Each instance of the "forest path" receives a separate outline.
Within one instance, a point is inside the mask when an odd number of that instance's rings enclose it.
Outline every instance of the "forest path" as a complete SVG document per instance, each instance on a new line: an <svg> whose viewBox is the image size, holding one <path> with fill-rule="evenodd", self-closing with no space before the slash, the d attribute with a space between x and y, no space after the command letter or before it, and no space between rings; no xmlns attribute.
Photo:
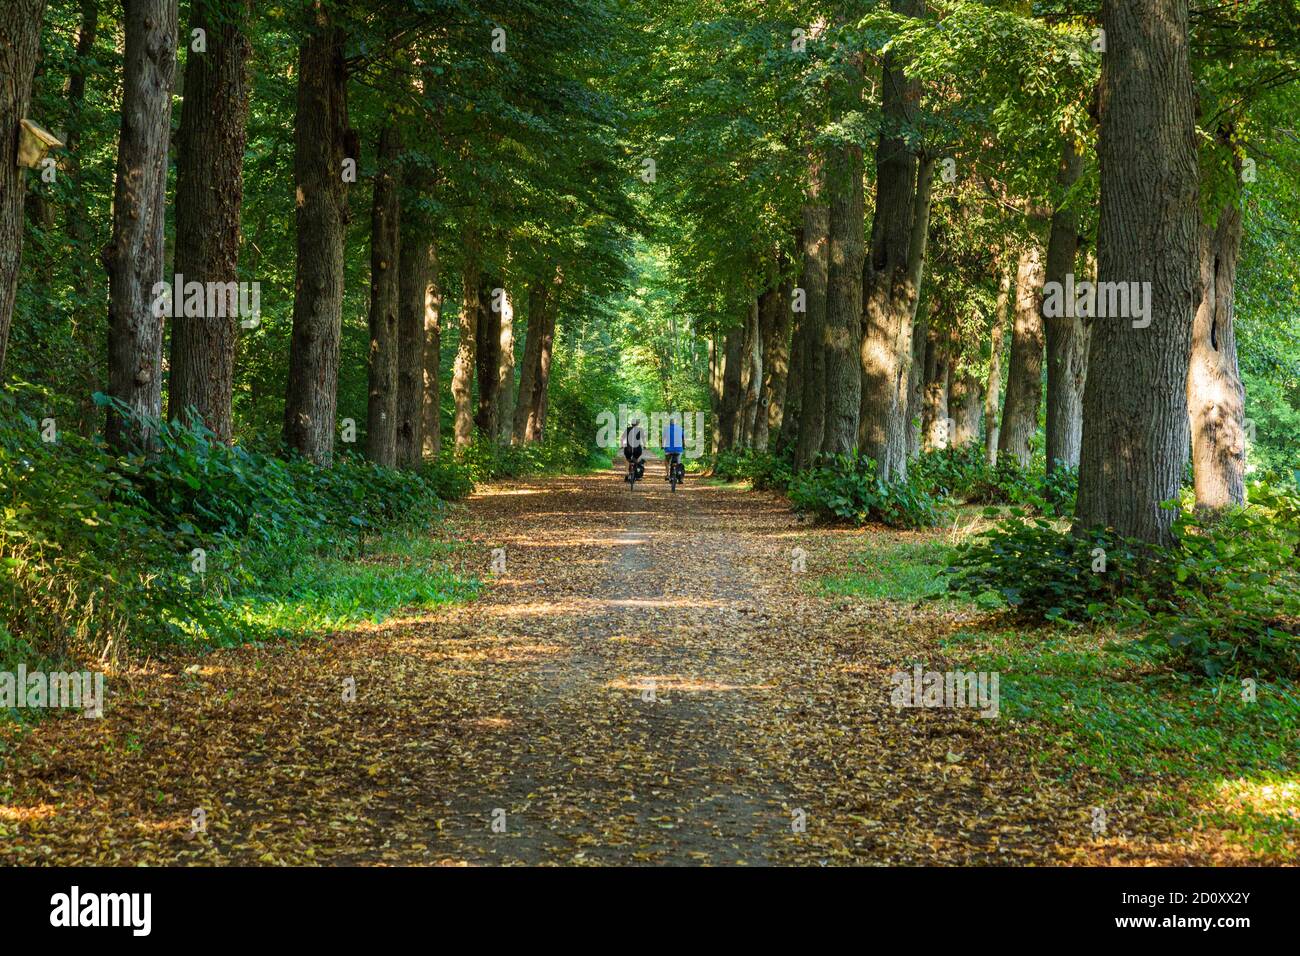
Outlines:
<svg viewBox="0 0 1300 956"><path fill-rule="evenodd" d="M942 670L934 642L962 620L951 608L814 596L808 584L886 532L816 528L800 523L780 498L690 479L674 494L654 461L633 492L616 472L519 481L482 488L452 519L466 571L493 579L478 600L310 642L238 648L151 665L113 678L104 720L44 720L0 757L0 861L76 863L838 863L1049 862L1075 858L1090 841L1088 807L1036 773L1033 742L1004 720L983 720L970 710L898 710L890 705L890 674L919 661ZM497 548L504 548L505 573L489 574ZM792 568L794 548L806 551L807 573Z"/></svg>

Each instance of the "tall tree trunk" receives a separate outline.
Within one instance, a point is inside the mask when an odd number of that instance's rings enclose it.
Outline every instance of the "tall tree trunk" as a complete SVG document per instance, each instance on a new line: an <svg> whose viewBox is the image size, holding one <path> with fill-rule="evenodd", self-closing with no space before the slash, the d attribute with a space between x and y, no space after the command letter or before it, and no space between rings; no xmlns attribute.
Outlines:
<svg viewBox="0 0 1300 956"><path fill-rule="evenodd" d="M423 457L430 459L438 458L441 451L441 411L440 388L441 344L441 318L444 299L441 284L441 276L436 244L429 243L430 272L424 300L423 321L424 326L423 345L422 436Z"/></svg>
<svg viewBox="0 0 1300 956"><path fill-rule="evenodd" d="M398 329L396 462L399 467L413 469L420 467L423 454L436 455L436 448L426 449L426 400L431 418L437 419L437 345L440 299L436 284L436 257L430 222L419 213L419 199L425 187L425 179L412 169L403 173L407 184L400 214L400 250L398 254ZM435 348L428 350L427 337L432 334ZM426 382L426 372L432 372L432 382ZM428 358L434 359L432 369L425 363Z"/></svg>
<svg viewBox="0 0 1300 956"><path fill-rule="evenodd" d="M826 185L830 212L826 329L826 413L821 451L828 454L848 453L857 445L862 380L857 355L857 346L861 339L862 271L864 255L864 205L862 150L857 146L841 145L828 149ZM860 99L860 86L855 85L854 100Z"/></svg>
<svg viewBox="0 0 1300 956"><path fill-rule="evenodd" d="M462 271L462 301L458 321L458 346L451 386L455 407L454 438L457 448L468 446L473 440L472 382L477 360L477 344L480 307L479 294L480 272L478 244L471 228L466 227Z"/></svg>
<svg viewBox="0 0 1300 956"><path fill-rule="evenodd" d="M1196 506L1205 509L1218 509L1245 503L1245 469L1244 390L1238 366L1234 327L1236 270L1242 235L1242 217L1236 196L1220 210L1217 224L1201 226L1200 272L1201 298L1195 313L1187 387L1192 444Z"/></svg>
<svg viewBox="0 0 1300 956"><path fill-rule="evenodd" d="M1044 317L1047 353L1046 466L1049 477L1058 466L1077 467L1082 430L1082 404L1087 368L1089 326L1080 317L1064 315L1060 317ZM1052 216L1046 259L1045 282L1064 284L1067 275L1074 271L1079 242L1077 213L1070 209L1057 207ZM1064 194L1078 179L1082 170L1082 158L1072 142L1067 141L1063 146L1058 182Z"/></svg>
<svg viewBox="0 0 1300 956"><path fill-rule="evenodd" d="M336 422L339 352L344 286L344 239L350 215L346 196L345 161L357 162L359 149L348 122L343 31L333 23L324 0L313 0L309 33L300 45L295 128L296 232L296 278L285 409L284 439L288 448L321 465L332 460Z"/></svg>
<svg viewBox="0 0 1300 956"><path fill-rule="evenodd" d="M733 328L725 333L722 372L722 399L719 417L721 438L719 451L726 451L734 446L737 420L740 416L741 394L741 376L743 356L744 328Z"/></svg>
<svg viewBox="0 0 1300 956"><path fill-rule="evenodd" d="M165 243L164 238L167 158L170 136L171 96L176 60L178 8L176 0L126 0L124 7L126 56L120 134L114 201L112 239L103 256L109 279L109 395L123 403L131 412L157 419L161 417L162 318L153 312L154 289L164 270ZM106 433L109 444L121 450L152 445L154 435L148 427L139 435L118 414L108 414Z"/></svg>
<svg viewBox="0 0 1300 956"><path fill-rule="evenodd" d="M538 372L534 388L533 408L530 413L527 437L529 441L538 442L543 440L549 405L549 386L552 363L552 357L559 306L559 286L562 280L558 269L552 282L552 289L543 313L545 322L541 342Z"/></svg>
<svg viewBox="0 0 1300 956"><path fill-rule="evenodd" d="M828 349L826 317L829 258L829 207L823 200L823 165L819 156L815 153L810 163L810 186L807 200L803 208L802 282L805 310L802 319L805 352L801 389L800 425L795 454L795 470L803 470L811 466L821 449L825 430L826 399L826 357Z"/></svg>
<svg viewBox="0 0 1300 956"><path fill-rule="evenodd" d="M908 369L906 428L907 434L907 454L910 462L920 454L922 446L927 345L930 323L930 301L925 297L919 304L912 330L910 363Z"/></svg>
<svg viewBox="0 0 1300 956"><path fill-rule="evenodd" d="M378 150L378 168L373 189L371 233L371 292L369 316L369 359L367 421L367 458L386 467L395 467L397 459L398 356L400 285L400 199L401 181L400 160L402 147L397 130L391 120L381 128Z"/></svg>
<svg viewBox="0 0 1300 956"><path fill-rule="evenodd" d="M515 391L515 359L513 329L513 304L508 295L502 299L499 322L497 403L498 441L508 445L511 441L516 400Z"/></svg>
<svg viewBox="0 0 1300 956"><path fill-rule="evenodd" d="M81 21L77 43L75 65L70 73L68 89L69 127L66 142L67 175L71 184L72 199L66 204L67 230L73 249L71 266L76 297L73 310L74 336L79 345L79 386L80 390L78 431L84 437L90 437L95 431L98 413L92 395L99 389L102 359L96 326L103 313L103 291L90 255L93 232L87 210L89 199L86 193L80 154L82 133L87 124L85 102L86 83L98 33L99 0L81 0Z"/></svg>
<svg viewBox="0 0 1300 956"><path fill-rule="evenodd" d="M959 448L965 447L976 441L979 431L982 395L979 380L954 366L950 371L948 404L952 430L950 436L950 447Z"/></svg>
<svg viewBox="0 0 1300 956"><path fill-rule="evenodd" d="M252 0L193 0L189 35L198 28L206 32L207 52L187 54L182 109L177 145L175 273L190 281L226 283L229 292L212 298L218 306L217 315L176 316L172 323L168 400L169 418L180 419L190 407L219 439L228 443L232 437L232 398L236 339L239 326L237 276L243 182L242 172L249 102L246 63L252 47L245 33Z"/></svg>
<svg viewBox="0 0 1300 956"><path fill-rule="evenodd" d="M862 335L860 339L860 409L857 439L861 452L875 460L878 474L884 481L905 480L907 467L909 378L913 339L912 330L919 299L929 225L934 159L917 160L904 133L913 124L920 97L920 83L907 77L896 51L886 54L882 68L881 105L885 122L879 134L876 149L876 198L869 255L865 263ZM893 12L919 18L927 12L924 0L891 0Z"/></svg>
<svg viewBox="0 0 1300 956"><path fill-rule="evenodd" d="M547 300L550 290L550 279L548 275L530 282L528 288L528 315L525 334L525 345L513 422L513 439L515 444L523 444L527 439L529 417L534 409L534 394L540 371L542 337L545 333Z"/></svg>
<svg viewBox="0 0 1300 956"><path fill-rule="evenodd" d="M948 398L950 367L948 351L947 334L939 329L937 323L929 322L927 332L923 380L922 423L923 449L928 451L946 448L949 444L950 416Z"/></svg>
<svg viewBox="0 0 1300 956"><path fill-rule="evenodd" d="M752 447L758 413L762 374L761 334L759 301L755 298L751 302L744 340L742 363L741 394L741 409L737 423L735 444L741 448Z"/></svg>
<svg viewBox="0 0 1300 956"><path fill-rule="evenodd" d="M501 288L499 280L486 275L480 283L479 318L476 333L476 370L478 390L478 403L475 419L475 423L482 437L495 442L498 430L498 391L501 325L502 313L496 290Z"/></svg>
<svg viewBox="0 0 1300 956"><path fill-rule="evenodd" d="M1010 305L1011 275L1009 269L1002 269L991 334L991 347L989 371L984 399L985 446L987 463L991 467L996 465L1000 440L999 403L1002 385L1002 357Z"/></svg>
<svg viewBox="0 0 1300 956"><path fill-rule="evenodd" d="M0 12L0 158L0 254L0 374L3 373L9 332L13 318L24 228L23 211L26 188L23 170L16 165L17 147L21 122L26 115L40 46L41 26L46 0L7 0Z"/></svg>
<svg viewBox="0 0 1300 956"><path fill-rule="evenodd" d="M722 357L718 333L712 332L709 339L710 426L711 430L710 453L716 455L721 448L721 424L720 420L723 392Z"/></svg>
<svg viewBox="0 0 1300 956"><path fill-rule="evenodd" d="M1021 467L1028 467L1032 460L1031 444L1037 429L1042 390L1042 371L1045 340L1041 307L1041 292L1044 280L1041 253L1032 238L1018 258L1013 327L1004 406L999 441L999 456L1012 455Z"/></svg>
<svg viewBox="0 0 1300 956"><path fill-rule="evenodd" d="M755 447L761 450L766 450L772 437L779 439L782 430L786 404L787 382L790 369L791 333L793 315L790 309L790 287L786 282L773 293L772 310L764 343L764 380L760 416L765 419L765 428L762 421L756 435Z"/></svg>
<svg viewBox="0 0 1300 956"><path fill-rule="evenodd" d="M773 453L785 457L793 456L797 444L802 414L802 397L806 350L804 312L795 313L791 307L794 288L788 282L782 287L783 307L786 311L786 320L791 327L789 360L783 386L782 403L779 415L779 428L772 439ZM769 429L771 429L773 415L769 415Z"/></svg>
<svg viewBox="0 0 1300 956"><path fill-rule="evenodd" d="M758 299L758 329L760 366L761 372L755 405L756 409L751 439L754 449L766 451L769 439L769 421L768 412L771 400L771 353L775 346L776 327L780 320L779 288L773 288L764 292Z"/></svg>
<svg viewBox="0 0 1300 956"><path fill-rule="evenodd" d="M1094 319L1084 404L1077 518L1079 528L1111 527L1121 536L1157 543L1169 543L1174 514L1160 505L1177 496L1190 445L1186 386L1197 285L1198 231L1198 173L1192 79L1189 65L1187 0L1103 0L1103 25L1108 43L1101 76L1099 282L1150 282L1148 326L1135 329L1130 319Z"/></svg>

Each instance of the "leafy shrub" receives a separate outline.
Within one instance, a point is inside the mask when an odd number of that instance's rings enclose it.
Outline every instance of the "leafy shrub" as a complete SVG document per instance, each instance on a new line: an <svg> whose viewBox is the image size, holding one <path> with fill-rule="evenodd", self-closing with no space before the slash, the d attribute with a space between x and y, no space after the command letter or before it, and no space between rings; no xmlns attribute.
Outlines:
<svg viewBox="0 0 1300 956"><path fill-rule="evenodd" d="M939 518L934 497L909 482L886 482L877 477L875 461L867 456L841 454L824 459L815 467L795 475L789 484L789 495L796 509L822 520L834 520L863 524L874 521L895 527L913 528L937 525Z"/></svg>
<svg viewBox="0 0 1300 956"><path fill-rule="evenodd" d="M716 454L713 463L713 475L727 481L750 481L755 489L784 491L789 487L792 476L792 465L787 458L764 451L749 449L730 449Z"/></svg>
<svg viewBox="0 0 1300 956"><path fill-rule="evenodd" d="M1036 458L1029 467L1023 467L1013 458L1002 456L996 466L989 466L983 445L972 443L960 447L925 451L909 464L909 480L918 487L937 497L978 504L1020 505L1044 514L1063 516L1073 514L1077 485L1077 469L1062 466L1055 469L1049 478L1042 458Z"/></svg>
<svg viewBox="0 0 1300 956"><path fill-rule="evenodd" d="M524 477L529 475L562 472L587 463L593 458L591 450L580 442L568 437L558 437L539 442L520 445L502 444L480 438L463 448L454 450L454 459L471 481L477 482Z"/></svg>
<svg viewBox="0 0 1300 956"><path fill-rule="evenodd" d="M1214 676L1229 673L1277 672L1290 676L1300 675L1300 573L1295 556L1300 552L1300 494L1259 485L1251 490L1255 504L1218 513L1181 512L1174 525L1175 544L1164 549L1120 540L1102 531L1082 536L1040 520L1029 523L1019 515L958 552L951 566L950 588L978 598L992 593L1026 617L1047 620L1108 621L1126 631L1143 633L1140 647L1178 667ZM1104 554L1104 570L1096 570L1099 555Z"/></svg>

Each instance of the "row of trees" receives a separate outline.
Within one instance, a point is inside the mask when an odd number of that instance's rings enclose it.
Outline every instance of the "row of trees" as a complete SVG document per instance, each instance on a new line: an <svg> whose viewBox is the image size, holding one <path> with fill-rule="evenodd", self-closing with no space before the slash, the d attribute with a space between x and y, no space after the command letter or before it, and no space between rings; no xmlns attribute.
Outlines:
<svg viewBox="0 0 1300 956"><path fill-rule="evenodd" d="M664 220L694 261L687 279L697 312L709 315L715 446L786 450L801 470L821 455L855 451L871 458L884 480L902 480L920 448L977 442L981 413L987 452L1030 464L1045 394L1045 466L1079 468L1078 522L1150 541L1167 541L1174 515L1160 506L1177 495L1191 453L1198 504L1216 509L1244 499L1246 424L1234 329L1235 278L1248 184L1286 177L1295 137L1270 122L1295 103L1297 32L1293 3L1256 2L1192 12L1186 0L1104 0L1095 11L1072 5L891 0L883 4L730 4L665 35L660 52L673 77L644 143L673 181L664 192ZM1102 290L1090 315L1076 308L1075 291L1095 282ZM1119 291L1133 296L1124 315L1115 315Z"/></svg>
<svg viewBox="0 0 1300 956"><path fill-rule="evenodd" d="M282 447L327 464L352 418L370 459L409 468L439 452L445 395L456 441L539 441L545 430L557 318L621 287L627 278L630 160L619 140L619 107L600 82L623 54L593 43L618 32L610 7L599 0L524 3L315 0L268 10L247 0L124 0L120 23L99 0L25 1L0 13L3 88L0 123L12 159L23 119L35 116L63 138L47 177L5 161L0 238L0 363L16 312L23 354L8 362L11 372L81 396L80 428L103 428L110 443L122 450L148 446L153 436L133 423L193 414L223 442L269 429L269 390L279 392ZM265 286L260 315L241 314L236 289L241 280ZM136 415L99 420L88 395L99 389ZM34 345L60 342L68 365L46 369ZM456 306L449 342L442 342L444 300ZM117 168L107 181L91 170L110 152ZM161 309L156 284L180 279ZM186 309L190 283L209 291ZM24 233L37 254L19 257ZM364 326L344 320L360 311ZM346 337L362 333L359 351Z"/></svg>

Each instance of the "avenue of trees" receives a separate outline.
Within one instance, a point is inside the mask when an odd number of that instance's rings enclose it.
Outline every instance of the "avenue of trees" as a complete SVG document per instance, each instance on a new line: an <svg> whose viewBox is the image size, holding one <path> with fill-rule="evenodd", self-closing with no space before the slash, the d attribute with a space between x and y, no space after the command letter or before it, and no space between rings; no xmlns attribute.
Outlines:
<svg viewBox="0 0 1300 956"><path fill-rule="evenodd" d="M635 389L677 408L708 404L713 452L747 447L786 456L797 471L840 452L867 456L885 482L902 482L921 450L982 444L989 458L1078 470L1077 523L1155 542L1169 540L1174 499L1190 468L1198 505L1215 510L1244 500L1248 467L1294 462L1293 426L1300 420L1294 306L1299 18L1294 0L1195 4L1186 0L1104 0L1087 4L905 0L887 2L523 0L312 0L272 7L245 0L9 0L0 16L0 361L5 375L49 388L68 427L124 452L151 447L151 422L192 417L221 441L250 443L326 465L349 443L379 465L415 470L450 446L538 444L558 427L590 444L593 410ZM559 416L550 398L565 375L570 388Z"/></svg>

